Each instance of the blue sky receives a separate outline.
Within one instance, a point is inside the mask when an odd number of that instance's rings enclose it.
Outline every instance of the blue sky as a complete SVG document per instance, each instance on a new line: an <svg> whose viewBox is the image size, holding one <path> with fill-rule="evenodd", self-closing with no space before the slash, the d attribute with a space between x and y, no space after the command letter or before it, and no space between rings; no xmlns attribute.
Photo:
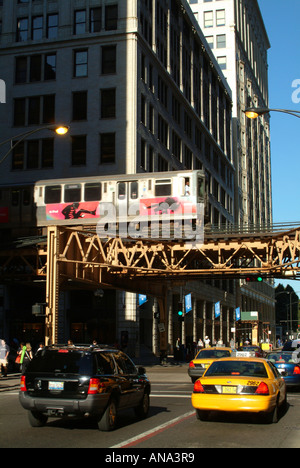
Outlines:
<svg viewBox="0 0 300 468"><path fill-rule="evenodd" d="M299 31L300 7L300 0L258 0L271 45L268 58L269 66L269 107L289 109L300 111L300 102L293 102L293 99L300 100L300 36ZM300 207L299 203L300 183L300 119L279 113L271 112L271 149L272 171L273 201L273 214L274 222L300 222ZM296 291L300 291L300 283L295 281L284 281L280 280L275 283L282 282L285 286L288 282ZM299 80L296 88L291 87L295 80Z"/></svg>

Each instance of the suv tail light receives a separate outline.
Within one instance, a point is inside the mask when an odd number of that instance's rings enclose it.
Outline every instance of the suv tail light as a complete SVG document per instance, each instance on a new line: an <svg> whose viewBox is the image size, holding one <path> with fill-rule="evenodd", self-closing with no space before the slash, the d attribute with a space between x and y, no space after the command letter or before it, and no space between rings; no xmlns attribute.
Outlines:
<svg viewBox="0 0 300 468"><path fill-rule="evenodd" d="M295 366L294 370L293 375L300 375L300 367L299 366Z"/></svg>
<svg viewBox="0 0 300 468"><path fill-rule="evenodd" d="M194 385L194 393L205 393L204 387L202 385L200 381L201 380L197 380Z"/></svg>
<svg viewBox="0 0 300 468"><path fill-rule="evenodd" d="M91 378L90 380L88 392L88 395L94 395L99 393L101 387L101 383L100 379L95 378Z"/></svg>
<svg viewBox="0 0 300 468"><path fill-rule="evenodd" d="M261 382L257 389L255 393L257 395L269 395L269 388L267 384L263 382Z"/></svg>
<svg viewBox="0 0 300 468"><path fill-rule="evenodd" d="M25 392L27 391L26 384L26 378L23 374L23 376L21 376L20 389L21 392Z"/></svg>

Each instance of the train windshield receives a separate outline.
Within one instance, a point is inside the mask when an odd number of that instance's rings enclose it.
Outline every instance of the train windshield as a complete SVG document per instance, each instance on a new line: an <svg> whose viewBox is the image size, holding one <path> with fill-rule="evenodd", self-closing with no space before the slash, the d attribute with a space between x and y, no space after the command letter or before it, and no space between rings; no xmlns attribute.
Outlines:
<svg viewBox="0 0 300 468"><path fill-rule="evenodd" d="M204 178L198 177L198 198L204 199L205 193L205 183Z"/></svg>

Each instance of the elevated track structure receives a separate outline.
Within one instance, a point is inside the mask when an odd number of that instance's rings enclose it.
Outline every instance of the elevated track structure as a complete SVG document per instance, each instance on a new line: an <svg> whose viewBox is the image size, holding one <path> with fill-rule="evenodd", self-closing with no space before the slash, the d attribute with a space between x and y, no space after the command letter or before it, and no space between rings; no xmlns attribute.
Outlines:
<svg viewBox="0 0 300 468"><path fill-rule="evenodd" d="M279 278L300 279L300 227L277 226L272 229L249 232L210 231L206 233L204 243L198 244L182 240L134 239L111 238L100 239L95 230L88 231L58 226L47 227L47 236L19 240L12 245L2 246L0 252L0 282L46 282L46 342L56 342L58 337L59 309L59 290L78 288L95 290L99 288L124 290L156 297L160 308L160 322L167 328L167 293L169 289L196 279L246 278L250 275L260 275L265 278ZM167 350L167 332L162 332L160 338L160 350Z"/></svg>

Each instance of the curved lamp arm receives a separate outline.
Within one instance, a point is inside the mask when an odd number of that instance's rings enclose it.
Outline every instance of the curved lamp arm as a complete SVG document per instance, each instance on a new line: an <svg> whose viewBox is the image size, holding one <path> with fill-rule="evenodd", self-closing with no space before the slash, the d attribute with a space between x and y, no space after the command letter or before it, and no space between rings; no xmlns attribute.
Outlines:
<svg viewBox="0 0 300 468"><path fill-rule="evenodd" d="M51 130L56 132L60 136L64 135L68 132L70 127L66 126L48 125L49 126L40 127L30 131L24 132L20 134L14 136L0 143L0 147L7 143L11 142L11 146L7 153L4 155L0 161L0 164L4 161L13 150L29 136L30 136L40 131L45 130ZM15 142L13 141L17 139L18 140L14 143Z"/></svg>
<svg viewBox="0 0 300 468"><path fill-rule="evenodd" d="M300 111L291 110L287 109L279 109L259 108L247 108L244 112L247 117L251 119L255 119L262 115L263 115L270 112L278 112L287 114L300 118Z"/></svg>

